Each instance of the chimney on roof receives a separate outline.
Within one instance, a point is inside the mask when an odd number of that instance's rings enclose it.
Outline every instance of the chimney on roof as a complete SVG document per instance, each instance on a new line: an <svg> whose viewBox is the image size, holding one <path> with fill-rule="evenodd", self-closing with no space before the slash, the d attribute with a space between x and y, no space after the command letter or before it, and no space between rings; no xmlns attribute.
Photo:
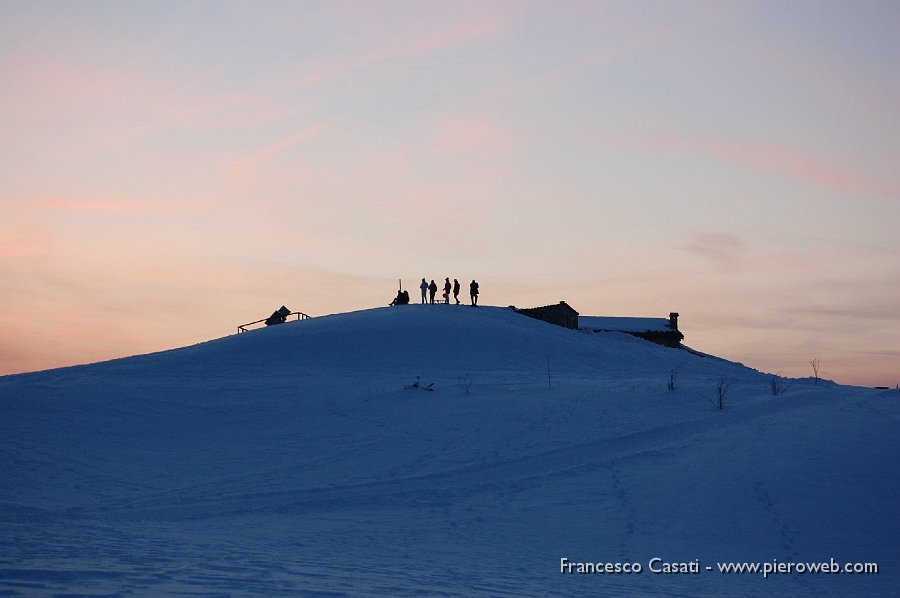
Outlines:
<svg viewBox="0 0 900 598"><path fill-rule="evenodd" d="M669 324L670 328L677 331L678 329L678 321L679 313L675 312L670 312L669 317Z"/></svg>

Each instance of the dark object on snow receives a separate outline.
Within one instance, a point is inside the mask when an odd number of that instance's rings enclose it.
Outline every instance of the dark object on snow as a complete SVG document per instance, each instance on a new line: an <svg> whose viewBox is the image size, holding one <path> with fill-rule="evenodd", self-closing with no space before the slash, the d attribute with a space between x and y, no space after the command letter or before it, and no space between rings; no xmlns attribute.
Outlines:
<svg viewBox="0 0 900 598"><path fill-rule="evenodd" d="M291 310L283 305L277 310L269 317L265 321L265 325L268 326L285 323L287 316L291 314Z"/></svg>
<svg viewBox="0 0 900 598"><path fill-rule="evenodd" d="M579 325L578 320L579 313L564 301L562 301L557 304L533 308L521 309L515 310L519 313L543 321L570 329L578 329Z"/></svg>
<svg viewBox="0 0 900 598"><path fill-rule="evenodd" d="M251 326L264 323L267 326L284 323L288 317L295 315L297 316L297 320L302 320L309 319L311 316L301 312L293 312L283 305L282 307L267 318L261 319L238 326L238 333L248 332Z"/></svg>
<svg viewBox="0 0 900 598"><path fill-rule="evenodd" d="M584 330L589 330L593 332L621 332L668 347L675 348L682 347L681 343L684 339L684 334L679 330L678 323L679 313L671 312L668 319L664 318L605 317L582 316L579 320L579 327Z"/></svg>
<svg viewBox="0 0 900 598"><path fill-rule="evenodd" d="M477 306L478 297L479 293L479 284L473 279L470 285L470 291L471 303L473 306Z"/></svg>
<svg viewBox="0 0 900 598"><path fill-rule="evenodd" d="M409 304L410 300L408 292L402 290L398 292L397 297L388 305L392 306L399 305L404 305Z"/></svg>
<svg viewBox="0 0 900 598"><path fill-rule="evenodd" d="M417 376L416 381L411 385L405 385L404 388L408 390L420 389L428 391L434 391L434 382L428 383L422 383L419 376Z"/></svg>
<svg viewBox="0 0 900 598"><path fill-rule="evenodd" d="M460 284L458 280L454 278L453 289L453 296L455 300L456 305L460 304L458 297L460 290Z"/></svg>
<svg viewBox="0 0 900 598"><path fill-rule="evenodd" d="M434 280L432 279L428 287L430 299L430 304L434 304L434 299L438 288Z"/></svg>

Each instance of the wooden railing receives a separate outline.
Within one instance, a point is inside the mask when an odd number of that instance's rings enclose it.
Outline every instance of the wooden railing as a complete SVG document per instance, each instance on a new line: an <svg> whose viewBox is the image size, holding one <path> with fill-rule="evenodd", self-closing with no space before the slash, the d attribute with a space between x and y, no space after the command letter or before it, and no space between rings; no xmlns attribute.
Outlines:
<svg viewBox="0 0 900 598"><path fill-rule="evenodd" d="M268 317L250 323L244 324L238 326L238 333L243 333L248 331L247 327L262 323L269 319ZM298 321L301 320L309 319L312 317L302 312L292 312L285 318L296 315Z"/></svg>

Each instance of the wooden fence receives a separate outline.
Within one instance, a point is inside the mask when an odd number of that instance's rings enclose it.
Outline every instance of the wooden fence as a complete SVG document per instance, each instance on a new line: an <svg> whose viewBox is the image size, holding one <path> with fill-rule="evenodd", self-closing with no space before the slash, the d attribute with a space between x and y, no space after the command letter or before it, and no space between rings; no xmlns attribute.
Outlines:
<svg viewBox="0 0 900 598"><path fill-rule="evenodd" d="M250 323L244 324L238 326L238 333L243 333L248 331L248 327L263 323L268 319L268 317ZM285 318L296 315L298 321L301 320L309 319L312 317L302 312L292 312Z"/></svg>

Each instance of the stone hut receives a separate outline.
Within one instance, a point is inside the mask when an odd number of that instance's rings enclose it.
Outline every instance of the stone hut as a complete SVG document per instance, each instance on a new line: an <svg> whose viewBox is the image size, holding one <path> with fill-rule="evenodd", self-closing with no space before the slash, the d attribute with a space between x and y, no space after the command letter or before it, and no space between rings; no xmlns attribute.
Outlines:
<svg viewBox="0 0 900 598"><path fill-rule="evenodd" d="M566 328L576 330L579 328L579 315L577 311L570 306L565 301L561 301L557 304L532 308L516 309L517 313Z"/></svg>
<svg viewBox="0 0 900 598"><path fill-rule="evenodd" d="M594 316L584 316L580 318L580 329L593 332L623 332L668 347L679 347L684 338L683 333L678 328L678 321L679 313L671 312L668 319L664 318L612 317Z"/></svg>

